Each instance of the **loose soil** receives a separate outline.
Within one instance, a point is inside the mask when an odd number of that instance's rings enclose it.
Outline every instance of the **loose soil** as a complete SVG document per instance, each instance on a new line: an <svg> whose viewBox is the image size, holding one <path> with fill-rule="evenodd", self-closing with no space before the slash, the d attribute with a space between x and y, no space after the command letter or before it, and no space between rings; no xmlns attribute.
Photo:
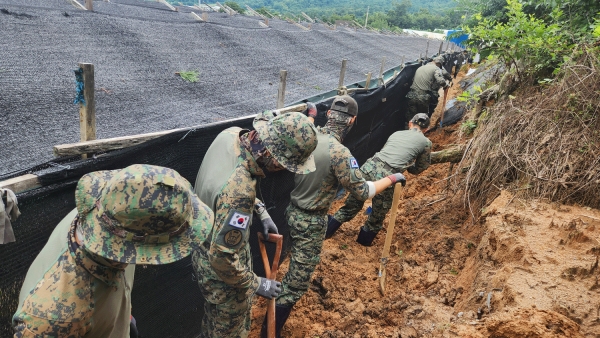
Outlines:
<svg viewBox="0 0 600 338"><path fill-rule="evenodd" d="M433 165L418 176L407 174L407 184L402 193L387 268L386 295L380 293L378 272L389 216L384 222L384 227L370 248L356 244L356 236L366 217L362 212L341 227L333 238L325 241L321 256L321 262L313 275L310 289L296 305L282 332L282 337L394 337L600 337L600 290L598 260L600 253L600 210L518 199L505 191L498 190L498 196L483 212L479 219L473 220L471 212L454 191L452 180L447 178L454 173L453 165L447 163ZM448 145L465 142L459 139L459 124L432 132L428 137L434 142L434 152ZM258 299L253 308L251 338L259 337L266 307L265 299ZM449 94L449 99L461 92L457 82L465 74L461 72ZM287 270L290 261L286 258L279 270L279 281ZM334 203L331 213L342 205L342 200ZM441 101L434 117L441 112Z"/></svg>

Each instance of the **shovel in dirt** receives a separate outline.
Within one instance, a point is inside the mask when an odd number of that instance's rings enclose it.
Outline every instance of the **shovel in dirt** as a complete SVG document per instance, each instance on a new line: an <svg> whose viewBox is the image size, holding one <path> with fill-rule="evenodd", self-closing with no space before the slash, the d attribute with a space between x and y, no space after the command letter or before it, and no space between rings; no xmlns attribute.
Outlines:
<svg viewBox="0 0 600 338"><path fill-rule="evenodd" d="M401 183L396 183L394 187L394 191L392 204L390 217L387 230L384 246L380 261L379 273L378 273L380 289L382 295L385 295L386 273L386 267L388 260L390 251L391 243L395 226L396 217L398 205L401 189Z"/></svg>
<svg viewBox="0 0 600 338"><path fill-rule="evenodd" d="M444 92L443 102L441 115L440 122L440 131L443 126L444 112L445 114L447 98L448 89L450 88L446 88L445 87Z"/></svg>
<svg viewBox="0 0 600 338"><path fill-rule="evenodd" d="M282 235L269 233L267 239L265 239L263 233L258 232L259 246L264 267L266 278L274 280L276 279L280 257L282 249L283 237ZM275 318L276 299L273 299L268 300L266 318L267 316L267 338L275 338L276 333ZM272 265L270 265L264 242L268 242L275 243L276 249Z"/></svg>

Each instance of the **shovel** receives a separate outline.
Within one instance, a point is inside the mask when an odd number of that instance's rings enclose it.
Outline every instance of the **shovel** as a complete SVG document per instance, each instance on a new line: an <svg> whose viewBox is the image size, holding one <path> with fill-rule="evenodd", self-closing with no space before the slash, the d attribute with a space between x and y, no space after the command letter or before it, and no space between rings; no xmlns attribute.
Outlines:
<svg viewBox="0 0 600 338"><path fill-rule="evenodd" d="M445 88L444 90L444 94L443 101L441 117L440 122L440 128L444 127L443 126L442 124L443 122L445 109L446 105L448 89L450 88Z"/></svg>
<svg viewBox="0 0 600 338"><path fill-rule="evenodd" d="M390 217L383 250L380 261L379 273L378 273L380 289L382 295L385 295L386 273L386 265L388 261L390 250L395 224L398 205L401 189L401 183L396 183L394 187L394 191L392 204Z"/></svg>
<svg viewBox="0 0 600 338"><path fill-rule="evenodd" d="M274 280L276 279L280 257L282 249L283 237L282 235L269 233L266 240L262 232L258 232L259 246L264 267L266 278ZM269 299L267 307L267 338L275 338L276 331L275 322L275 313L276 299ZM275 256L271 267L264 242L270 242L275 243L276 247Z"/></svg>

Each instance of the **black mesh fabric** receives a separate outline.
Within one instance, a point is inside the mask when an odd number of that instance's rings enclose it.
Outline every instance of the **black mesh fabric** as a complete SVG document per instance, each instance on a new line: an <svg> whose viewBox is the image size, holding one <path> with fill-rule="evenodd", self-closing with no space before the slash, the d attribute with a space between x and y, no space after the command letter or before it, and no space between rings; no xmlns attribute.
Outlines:
<svg viewBox="0 0 600 338"><path fill-rule="evenodd" d="M0 336L4 337L12 335L10 321L17 306L20 287L30 265L44 245L53 229L74 207L74 187L81 176L92 171L116 169L139 163L158 165L173 168L193 184L204 155L217 134L228 127L235 126L251 129L253 116L240 118L206 125L199 128L175 132L133 147L98 155L86 160L71 158L60 159L17 173L0 176L0 181L25 172L33 173L39 176L42 188L19 194L19 205L22 215L13 225L17 242L0 246ZM137 266L132 298L132 312L137 321L139 332L144 337L195 337L199 331L202 313L202 300L189 258L175 263L161 266ZM381 148L390 134L403 128L407 121L404 115L405 99L419 62L406 64L395 79L374 89L359 91L351 95L358 101L359 109L356 124L347 136L344 142L361 164ZM293 183L293 175L288 172L277 172L262 180L258 196L265 202L273 219L286 239L288 232L284 217ZM258 249L256 233L262 226L252 224L253 233L250 240L254 264L254 271L259 275L264 275L262 262ZM332 102L330 98L317 103L317 109L324 113ZM303 101L318 102L318 96ZM321 125L325 122L322 118L316 122ZM273 248L267 248L272 258ZM393 69L386 73L389 78ZM287 239L283 248L288 247Z"/></svg>

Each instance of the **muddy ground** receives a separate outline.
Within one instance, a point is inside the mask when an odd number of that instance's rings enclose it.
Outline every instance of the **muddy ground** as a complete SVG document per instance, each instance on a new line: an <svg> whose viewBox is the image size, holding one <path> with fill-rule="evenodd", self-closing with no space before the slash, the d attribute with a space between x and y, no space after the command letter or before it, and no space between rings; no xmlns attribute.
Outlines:
<svg viewBox="0 0 600 338"><path fill-rule="evenodd" d="M372 247L363 247L355 242L358 230L367 217L362 213L341 227L333 238L325 241L320 262L313 276L310 289L296 305L282 333L282 337L394 337L600 337L600 292L598 260L600 253L600 211L583 207L562 205L520 199L498 189L498 197L474 220L451 176L456 166L447 163L434 165L418 176L408 175L399 206L387 269L388 274L385 295L380 292L378 272L389 216ZM458 124L430 133L435 152L448 145L466 142L466 137L460 133ZM258 337L265 312L266 301L259 299L253 307L252 337ZM460 91L456 80L448 96L455 97ZM279 281L287 270L287 258L279 270ZM342 201L335 201L331 213L340 208Z"/></svg>

